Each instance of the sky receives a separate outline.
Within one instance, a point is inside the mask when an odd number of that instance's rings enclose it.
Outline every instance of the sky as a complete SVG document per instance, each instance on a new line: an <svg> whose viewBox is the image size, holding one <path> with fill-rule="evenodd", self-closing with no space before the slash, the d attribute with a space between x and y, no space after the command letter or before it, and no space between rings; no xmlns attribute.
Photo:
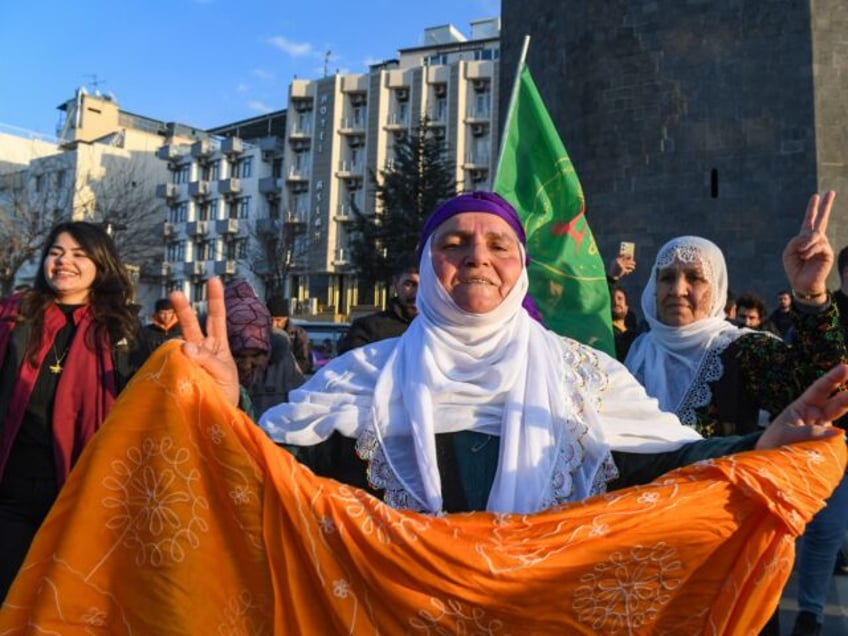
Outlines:
<svg viewBox="0 0 848 636"><path fill-rule="evenodd" d="M397 49L422 45L424 28L451 23L468 37L472 20L499 16L501 0L132 0L0 0L0 130L23 135L27 131L54 137L61 116L56 107L72 97L79 87L113 94L122 110L166 121L174 121L205 129L285 108L288 84L295 78L314 79L333 72L366 72L369 64L397 57Z"/></svg>

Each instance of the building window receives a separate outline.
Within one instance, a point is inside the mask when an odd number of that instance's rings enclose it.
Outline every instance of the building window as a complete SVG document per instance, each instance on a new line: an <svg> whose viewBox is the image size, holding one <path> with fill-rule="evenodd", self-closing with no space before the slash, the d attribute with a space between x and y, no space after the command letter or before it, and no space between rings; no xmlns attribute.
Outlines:
<svg viewBox="0 0 848 636"><path fill-rule="evenodd" d="M245 219L249 217L250 213L250 206L251 196L246 196L242 197L238 200L239 204L239 209L238 214L239 218Z"/></svg>
<svg viewBox="0 0 848 636"><path fill-rule="evenodd" d="M35 191L38 193L42 192L44 187L44 179L43 175L37 175L35 178Z"/></svg>
<svg viewBox="0 0 848 636"><path fill-rule="evenodd" d="M248 156L242 159L240 163L240 171L239 176L242 178L250 178L252 175L252 166L253 158Z"/></svg>
<svg viewBox="0 0 848 636"><path fill-rule="evenodd" d="M56 172L56 185L57 189L61 189L65 186L66 174L66 170L60 170Z"/></svg>
<svg viewBox="0 0 848 636"><path fill-rule="evenodd" d="M719 194L719 178L717 169L712 169L710 175L710 186L711 198L718 198Z"/></svg>
<svg viewBox="0 0 848 636"><path fill-rule="evenodd" d="M201 261L210 260L213 256L213 243L210 241L199 241L195 243L195 261Z"/></svg>
<svg viewBox="0 0 848 636"><path fill-rule="evenodd" d="M186 222L188 209L188 203L184 201L179 203L171 208L169 218L170 222L175 223L182 223Z"/></svg>
<svg viewBox="0 0 848 636"><path fill-rule="evenodd" d="M474 60L491 60L498 59L498 49L487 49L479 49L474 51Z"/></svg>
<svg viewBox="0 0 848 636"><path fill-rule="evenodd" d="M192 296L193 302L204 302L206 299L206 282L201 282L192 284Z"/></svg>
<svg viewBox="0 0 848 636"><path fill-rule="evenodd" d="M173 183L178 185L188 183L190 179L190 175L191 167L189 164L185 164L178 167L173 173Z"/></svg>

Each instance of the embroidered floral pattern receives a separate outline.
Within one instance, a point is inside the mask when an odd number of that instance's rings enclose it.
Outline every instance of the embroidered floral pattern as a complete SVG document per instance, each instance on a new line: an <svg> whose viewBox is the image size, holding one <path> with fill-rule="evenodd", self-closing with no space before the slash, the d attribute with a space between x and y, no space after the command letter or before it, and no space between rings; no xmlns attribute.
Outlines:
<svg viewBox="0 0 848 636"><path fill-rule="evenodd" d="M468 606L455 599L443 600L432 597L431 602L433 611L422 609L416 617L410 620L410 626L416 633L431 634L473 634L482 636L500 634L504 632L504 625L500 620L486 618L486 612L481 608Z"/></svg>
<svg viewBox="0 0 848 636"><path fill-rule="evenodd" d="M662 609L672 598L672 592L681 586L680 576L685 572L674 547L661 541L650 547L635 546L628 552L615 552L605 561L596 565L593 571L581 577L581 584L574 592L572 605L580 622L588 625L594 632L613 633L621 632L626 633L643 632L647 626L654 622Z"/></svg>
<svg viewBox="0 0 848 636"><path fill-rule="evenodd" d="M196 548L200 542L198 534L207 530L205 515L209 507L206 499L193 491L200 477L187 448L176 447L171 437L162 437L157 440L147 439L139 446L129 448L124 458L112 462L112 473L103 480L104 487L115 495L103 499L103 507L115 509L117 513L106 522L109 528L122 530L121 541L127 546L133 546L137 549L136 560L139 565L161 565L167 562L178 562L184 560L186 548Z"/></svg>
<svg viewBox="0 0 848 636"><path fill-rule="evenodd" d="M573 500L574 475L581 467L585 456L581 440L589 429L583 417L587 409L597 410L601 408L602 395L609 385L609 378L602 368L596 352L572 340L563 338L561 342L564 360L562 381L564 387L573 387L572 392L562 394L566 404L564 411L570 415L563 423L563 429L557 437L556 456L550 482L550 490L542 505L543 510ZM393 508L427 512L426 507L406 489L391 468L376 434L372 428L366 428L358 439L356 446L358 456L368 462L367 475L370 486L384 492L384 501ZM619 475L609 452L594 476L589 495L605 493L607 483ZM587 396L591 396L591 403L587 404Z"/></svg>

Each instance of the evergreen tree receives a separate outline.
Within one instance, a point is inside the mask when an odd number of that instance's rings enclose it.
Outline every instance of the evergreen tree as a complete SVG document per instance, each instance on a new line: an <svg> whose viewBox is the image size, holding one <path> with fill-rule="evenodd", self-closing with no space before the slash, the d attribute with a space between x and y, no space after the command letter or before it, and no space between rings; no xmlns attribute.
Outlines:
<svg viewBox="0 0 848 636"><path fill-rule="evenodd" d="M419 233L425 219L442 202L456 193L457 188L453 163L447 154L444 140L436 138L424 118L411 133L398 138L394 147L394 160L380 180L372 171L371 177L380 211L374 215L366 214L352 205L356 218L351 239L353 261L362 279L389 284L394 272L416 252Z"/></svg>

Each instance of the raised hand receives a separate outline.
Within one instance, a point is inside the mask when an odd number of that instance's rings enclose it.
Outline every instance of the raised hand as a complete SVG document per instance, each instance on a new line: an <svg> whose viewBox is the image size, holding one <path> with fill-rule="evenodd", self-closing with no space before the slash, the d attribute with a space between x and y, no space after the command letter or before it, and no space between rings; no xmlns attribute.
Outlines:
<svg viewBox="0 0 848 636"><path fill-rule="evenodd" d="M827 297L826 279L834 263L834 253L826 234L831 208L836 195L834 191L828 191L822 198L816 193L810 198L805 216L799 234L789 241L783 253L783 261L788 281L795 294L796 300L810 304L823 304Z"/></svg>
<svg viewBox="0 0 848 636"><path fill-rule="evenodd" d="M618 255L618 256L610 260L607 269L607 274L613 281L617 281L623 277L631 274L636 269L636 264L635 259L631 256Z"/></svg>
<svg viewBox="0 0 848 636"><path fill-rule="evenodd" d="M239 401L239 385L237 368L228 343L223 286L219 278L211 278L207 284L207 294L208 314L206 324L206 335L201 329L195 313L183 292L172 292L169 297L173 305L182 330L183 337L187 342L181 346L184 354L198 364L213 377L231 403L237 405Z"/></svg>
<svg viewBox="0 0 848 636"><path fill-rule="evenodd" d="M836 366L810 386L803 394L780 413L760 437L756 445L757 449L773 448L787 444L822 437L843 434L843 429L831 427L831 422L848 412L848 391L833 392L848 381L848 365L843 363Z"/></svg>

